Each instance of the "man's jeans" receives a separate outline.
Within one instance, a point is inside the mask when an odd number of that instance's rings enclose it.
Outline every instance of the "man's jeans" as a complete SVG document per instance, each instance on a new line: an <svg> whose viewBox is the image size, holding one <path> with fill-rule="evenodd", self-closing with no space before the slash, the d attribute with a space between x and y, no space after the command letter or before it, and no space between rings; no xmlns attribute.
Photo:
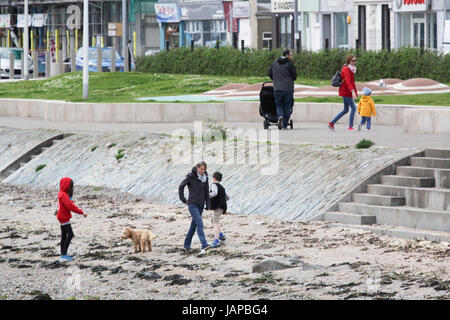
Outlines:
<svg viewBox="0 0 450 320"><path fill-rule="evenodd" d="M191 248L191 242L196 230L202 246L202 249L208 246L204 233L202 217L203 207L198 206L193 204L188 204L188 208L192 218L191 224L185 239L184 244L184 248Z"/></svg>
<svg viewBox="0 0 450 320"><path fill-rule="evenodd" d="M349 111L349 107L351 108L350 113L349 123L349 127L353 128L354 118L355 113L356 109L353 98L351 97L343 97L344 109L331 121L333 124L333 125L343 116Z"/></svg>
<svg viewBox="0 0 450 320"><path fill-rule="evenodd" d="M291 114L291 110L293 105L293 95L294 91L292 90L275 90L274 93L275 100L278 117L283 117L283 128L287 128Z"/></svg>

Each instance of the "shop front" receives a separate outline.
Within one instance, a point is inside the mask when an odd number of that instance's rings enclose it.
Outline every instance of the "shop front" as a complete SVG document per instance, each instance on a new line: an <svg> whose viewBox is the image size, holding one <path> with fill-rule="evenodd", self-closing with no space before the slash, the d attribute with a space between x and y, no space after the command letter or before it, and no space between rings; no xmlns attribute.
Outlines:
<svg viewBox="0 0 450 320"><path fill-rule="evenodd" d="M221 1L210 1L196 2L186 2L180 3L181 13L181 20L185 27L185 41L188 46L193 41L195 46L204 46L213 47L217 45L217 43L222 46L227 44L227 23L224 12L224 6Z"/></svg>
<svg viewBox="0 0 450 320"><path fill-rule="evenodd" d="M272 26L272 44L274 48L295 48L294 41L295 41L294 34L294 0L271 0ZM300 30L301 20L301 15L298 15L299 19L298 30Z"/></svg>
<svg viewBox="0 0 450 320"><path fill-rule="evenodd" d="M168 50L182 46L184 46L183 37L183 26L180 20L180 10L177 3L154 3L156 17L160 27L160 51Z"/></svg>
<svg viewBox="0 0 450 320"><path fill-rule="evenodd" d="M350 36L352 34L353 20L351 15L353 8L353 0L322 0L320 3L321 25L321 48L326 49L338 48L347 49L351 47L352 40Z"/></svg>
<svg viewBox="0 0 450 320"><path fill-rule="evenodd" d="M445 27L446 13L444 10L445 1L450 2L446 0L394 0L395 25L396 29L396 48L403 46L408 46L426 49L438 50L442 50L443 46L443 34Z"/></svg>

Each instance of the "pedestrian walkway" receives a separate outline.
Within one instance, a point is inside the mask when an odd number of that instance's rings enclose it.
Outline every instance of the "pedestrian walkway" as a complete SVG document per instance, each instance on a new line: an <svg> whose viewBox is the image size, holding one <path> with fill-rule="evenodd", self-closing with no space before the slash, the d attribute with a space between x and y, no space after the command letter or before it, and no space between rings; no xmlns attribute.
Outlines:
<svg viewBox="0 0 450 320"><path fill-rule="evenodd" d="M346 130L347 126L345 121L341 124L336 124L336 132L329 131L326 123L308 122L294 122L294 129L280 131L274 126L268 130L278 130L280 143L295 144L309 144L342 145L353 146L362 139L370 139L378 146L382 146L399 148L403 147L432 148L443 148L450 149L450 134L427 134L407 133L403 132L403 128L399 126L373 125L373 132L362 131L350 132ZM57 130L65 133L114 132L147 132L171 134L177 129L184 128L192 131L194 127L194 122L188 123L84 123L52 122L30 118L8 117L0 117L0 126L21 129L38 129ZM259 122L228 122L222 123L226 128L255 129L263 129L263 119Z"/></svg>

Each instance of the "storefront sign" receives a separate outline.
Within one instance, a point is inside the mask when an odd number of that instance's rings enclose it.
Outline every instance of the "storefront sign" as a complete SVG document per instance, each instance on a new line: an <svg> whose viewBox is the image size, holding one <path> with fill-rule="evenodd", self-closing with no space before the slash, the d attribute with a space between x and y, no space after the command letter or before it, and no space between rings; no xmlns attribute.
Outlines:
<svg viewBox="0 0 450 320"><path fill-rule="evenodd" d="M179 22L180 20L180 16L178 7L176 3L155 3L155 11L157 19L158 22L162 23Z"/></svg>
<svg viewBox="0 0 450 320"><path fill-rule="evenodd" d="M271 0L271 12L274 13L290 12L294 12L294 0Z"/></svg>
<svg viewBox="0 0 450 320"><path fill-rule="evenodd" d="M224 12L224 8L222 2L209 2L198 4L199 3L192 4L184 2L180 4L181 10L181 20L218 20L225 19Z"/></svg>
<svg viewBox="0 0 450 320"><path fill-rule="evenodd" d="M72 30L75 29L81 29L81 10L79 6L75 5L71 5L66 9L67 15L67 25L68 29Z"/></svg>
<svg viewBox="0 0 450 320"><path fill-rule="evenodd" d="M232 5L233 13L233 17L236 18L249 18L249 2L247 1L235 1L237 2L233 2L233 7Z"/></svg>
<svg viewBox="0 0 450 320"><path fill-rule="evenodd" d="M422 11L426 11L427 9L429 0L394 0L395 6L397 12L403 12Z"/></svg>
<svg viewBox="0 0 450 320"><path fill-rule="evenodd" d="M11 17L10 14L1 14L0 17L0 28L9 28L10 26L10 21Z"/></svg>
<svg viewBox="0 0 450 320"><path fill-rule="evenodd" d="M24 14L18 14L17 17L17 27L20 28L24 28L25 23L24 18ZM32 21L32 16L30 15L28 15L28 25L30 28Z"/></svg>
<svg viewBox="0 0 450 320"><path fill-rule="evenodd" d="M233 6L234 2L229 1L225 1L223 2L224 14L225 18L227 22L227 30L233 32L238 32L238 19L234 17L233 16Z"/></svg>
<svg viewBox="0 0 450 320"><path fill-rule="evenodd" d="M42 27L46 25L47 25L47 19L48 15L46 14L33 14L32 17L32 26L37 27Z"/></svg>
<svg viewBox="0 0 450 320"><path fill-rule="evenodd" d="M122 35L122 23L118 22L109 22L108 25L108 36L117 37L121 37Z"/></svg>

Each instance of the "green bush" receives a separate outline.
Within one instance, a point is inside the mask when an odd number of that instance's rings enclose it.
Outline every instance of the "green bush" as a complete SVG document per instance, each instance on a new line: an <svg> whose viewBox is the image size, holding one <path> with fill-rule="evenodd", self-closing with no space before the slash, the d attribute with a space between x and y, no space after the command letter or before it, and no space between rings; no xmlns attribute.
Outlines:
<svg viewBox="0 0 450 320"><path fill-rule="evenodd" d="M35 172L38 172L46 167L46 164L42 164L38 165L35 169Z"/></svg>
<svg viewBox="0 0 450 320"><path fill-rule="evenodd" d="M369 148L375 144L373 141L367 139L366 141L366 139L362 139L362 140L358 142L355 146L357 149L362 149Z"/></svg>
<svg viewBox="0 0 450 320"><path fill-rule="evenodd" d="M363 52L355 49L347 50L336 49L316 52L304 51L294 55L294 63L300 77L329 80L337 70L341 69L346 57L349 53L355 54L357 58L357 66L356 81L364 81L388 78L394 78L405 79L423 77L442 82L450 82L450 54L445 55L434 51L408 47L403 47L396 50L367 51ZM282 55L282 48L271 51L246 50L242 51L228 46L219 48L197 47L192 53L189 48L179 48L151 56L139 57L136 62L136 72L159 73L192 74L234 76L253 76L266 77L268 69L272 62Z"/></svg>

